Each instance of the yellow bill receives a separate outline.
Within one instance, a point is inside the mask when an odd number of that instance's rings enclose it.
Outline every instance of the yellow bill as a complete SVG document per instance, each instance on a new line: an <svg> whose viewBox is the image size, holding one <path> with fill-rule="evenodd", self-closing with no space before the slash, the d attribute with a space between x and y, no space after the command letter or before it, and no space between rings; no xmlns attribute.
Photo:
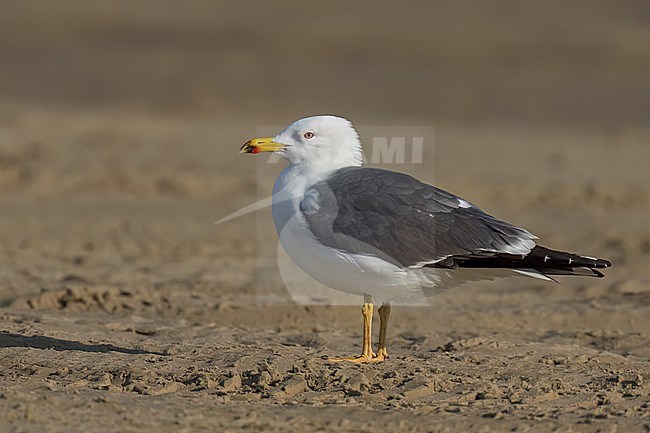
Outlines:
<svg viewBox="0 0 650 433"><path fill-rule="evenodd" d="M274 137L267 137L263 138L255 138L245 143L240 149L240 153L249 153L256 154L262 152L274 152L282 150L284 147L284 145L273 141Z"/></svg>

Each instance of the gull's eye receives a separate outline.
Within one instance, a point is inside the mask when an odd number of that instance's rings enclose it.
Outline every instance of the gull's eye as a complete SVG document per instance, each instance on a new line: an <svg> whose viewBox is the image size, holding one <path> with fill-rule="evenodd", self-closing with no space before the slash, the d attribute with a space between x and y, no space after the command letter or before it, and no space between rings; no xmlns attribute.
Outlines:
<svg viewBox="0 0 650 433"><path fill-rule="evenodd" d="M314 133L310 131L303 133L303 137L306 139L310 139L314 137Z"/></svg>

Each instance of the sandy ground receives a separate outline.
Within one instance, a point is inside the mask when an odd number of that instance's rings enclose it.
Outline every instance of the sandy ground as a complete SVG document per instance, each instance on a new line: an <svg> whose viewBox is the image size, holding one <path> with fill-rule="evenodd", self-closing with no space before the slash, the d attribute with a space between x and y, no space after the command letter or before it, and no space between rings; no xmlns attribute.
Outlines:
<svg viewBox="0 0 650 433"><path fill-rule="evenodd" d="M0 432L243 431L626 431L650 431L650 225L650 159L649 12L644 3L614 4L549 2L544 6L495 2L491 5L414 3L398 11L368 3L297 6L289 4L193 2L0 2ZM436 131L421 164L391 165L463 196L497 216L532 230L546 245L608 258L615 264L604 279L563 279L561 285L519 278L466 286L440 294L430 307L394 308L389 335L390 360L378 365L329 364L325 358L360 351L361 316L358 306L299 305L293 302L278 272L277 241L267 209L215 226L216 220L266 195L281 166L236 154L241 144L268 125L284 125L301 116L327 112L346 115L361 126L366 144L378 126L432 126Z"/></svg>

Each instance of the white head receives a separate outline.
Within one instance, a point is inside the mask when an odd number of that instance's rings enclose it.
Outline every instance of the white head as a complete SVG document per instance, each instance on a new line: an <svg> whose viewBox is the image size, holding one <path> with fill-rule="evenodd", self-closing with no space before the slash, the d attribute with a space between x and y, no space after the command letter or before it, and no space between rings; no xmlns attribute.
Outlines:
<svg viewBox="0 0 650 433"><path fill-rule="evenodd" d="M260 138L251 140L244 145L241 150L242 153L274 152L286 159L292 165L312 166L319 170L330 170L350 166L361 166L363 159L363 155L360 141L357 133L348 119L334 116L314 116L297 120L274 138Z"/></svg>

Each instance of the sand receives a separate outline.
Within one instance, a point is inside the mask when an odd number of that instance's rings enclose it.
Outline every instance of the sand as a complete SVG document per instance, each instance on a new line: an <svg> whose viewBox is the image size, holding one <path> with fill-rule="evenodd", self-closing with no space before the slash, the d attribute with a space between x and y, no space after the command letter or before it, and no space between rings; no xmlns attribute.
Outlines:
<svg viewBox="0 0 650 433"><path fill-rule="evenodd" d="M369 4L295 7L288 3L212 3L197 1L179 3L126 2L120 7L103 2L0 2L0 359L0 432L254 431L424 431L648 431L650 427L650 244L649 103L646 5L629 3L615 8L607 3L534 5L412 4L397 15L388 6L373 6L373 20L364 20ZM293 301L278 271L277 242L268 208L215 226L215 221L267 195L282 165L237 153L241 144L270 125L284 125L302 116L326 112L346 115L359 124L366 145L382 126L428 126L436 130L420 164L387 164L463 196L491 213L533 231L547 246L608 258L615 264L604 279L563 278L560 285L522 278L472 284L442 293L427 307L394 307L389 332L389 361L371 365L330 364L326 358L360 351L360 305L301 305ZM283 18L293 25L267 27Z"/></svg>

